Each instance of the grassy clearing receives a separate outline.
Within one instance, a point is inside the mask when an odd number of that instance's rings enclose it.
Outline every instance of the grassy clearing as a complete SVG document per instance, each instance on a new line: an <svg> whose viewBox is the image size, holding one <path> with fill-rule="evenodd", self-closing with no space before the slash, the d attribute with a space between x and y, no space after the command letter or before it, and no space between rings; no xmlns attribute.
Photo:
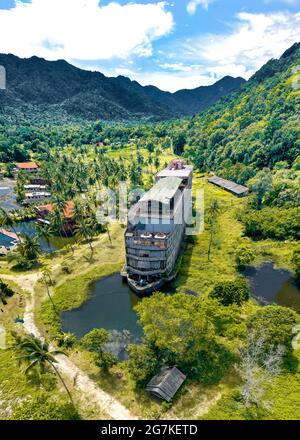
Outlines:
<svg viewBox="0 0 300 440"><path fill-rule="evenodd" d="M38 396L40 392L44 392L50 398L58 402L65 401L65 392L61 389L60 385L57 381L56 377L47 373L44 375L42 383L38 381L36 376L27 377L24 373L24 367L20 366L13 351L9 349L11 342L10 331L23 332L22 324L16 324L15 320L17 316L22 317L24 312L25 300L27 295L14 281L4 280L16 293L12 298L8 298L8 304L4 306L1 305L0 320L0 325L5 328L7 349L0 349L0 419L4 420L9 419L12 415L13 408L23 402ZM86 414L84 410L83 417Z"/></svg>

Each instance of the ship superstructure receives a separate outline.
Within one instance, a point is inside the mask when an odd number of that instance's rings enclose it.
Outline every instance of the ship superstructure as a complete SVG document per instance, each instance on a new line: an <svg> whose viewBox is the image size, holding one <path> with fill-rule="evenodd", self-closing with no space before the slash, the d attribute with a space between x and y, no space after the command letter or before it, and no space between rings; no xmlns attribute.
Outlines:
<svg viewBox="0 0 300 440"><path fill-rule="evenodd" d="M130 286L135 292L140 294L152 292L159 289L163 284L173 279L177 273L177 261L181 250L185 232L186 222L186 211L191 208L191 192L192 182L193 167L184 164L182 160L175 159L167 168L156 175L156 184L130 209L127 229L125 234L126 262L124 273Z"/></svg>

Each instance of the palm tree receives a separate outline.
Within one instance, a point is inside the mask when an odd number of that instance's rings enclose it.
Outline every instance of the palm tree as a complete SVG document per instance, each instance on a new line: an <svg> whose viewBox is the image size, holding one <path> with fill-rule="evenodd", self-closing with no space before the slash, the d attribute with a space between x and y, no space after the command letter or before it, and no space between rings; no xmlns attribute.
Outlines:
<svg viewBox="0 0 300 440"><path fill-rule="evenodd" d="M60 236L62 237L61 232L63 233L65 238L67 238L67 234L66 229L64 214L66 210L67 204L67 203L64 199L56 197L55 202L55 208L53 214L53 215L56 220L57 225L59 229ZM70 245L71 249L73 254L74 254L74 248L71 243Z"/></svg>
<svg viewBox="0 0 300 440"><path fill-rule="evenodd" d="M33 263L37 262L38 258L41 253L41 249L37 239L36 237L31 237L31 236L27 234L23 234L21 239L17 247L17 256L21 261L21 263L29 263L33 264Z"/></svg>
<svg viewBox="0 0 300 440"><path fill-rule="evenodd" d="M47 293L47 295L52 305L53 309L57 316L59 316L59 314L57 310L54 302L52 297L50 293L49 285L52 284L51 272L50 268L46 266L42 270L43 281L46 287Z"/></svg>
<svg viewBox="0 0 300 440"><path fill-rule="evenodd" d="M19 240L19 235L15 229L15 221L13 217L7 212L2 208L0 208L0 225L4 227L5 226L11 228Z"/></svg>
<svg viewBox="0 0 300 440"><path fill-rule="evenodd" d="M25 370L25 374L27 374L34 369L38 369L39 374L45 371L47 366L51 367L59 378L63 385L73 405L73 400L70 392L66 384L55 365L57 362L55 356L61 354L67 356L64 352L56 350L51 351L48 343L36 337L32 334L28 336L22 337L15 333L12 333L15 339L15 343L13 348L18 355L18 360L27 364L27 366Z"/></svg>
<svg viewBox="0 0 300 440"><path fill-rule="evenodd" d="M45 224L45 225L36 224L35 227L35 228L37 232L37 236L42 239L46 241L49 250L51 249L50 240L51 237L53 233L51 227Z"/></svg>
<svg viewBox="0 0 300 440"><path fill-rule="evenodd" d="M56 234L57 232L61 239L63 239L62 232L63 223L61 215L59 211L55 210L52 213L51 211L50 220L51 226L55 232Z"/></svg>
<svg viewBox="0 0 300 440"><path fill-rule="evenodd" d="M215 224L216 226L218 216L221 210L220 204L219 204L218 200L214 199L209 205L206 211L208 215L208 223L210 226L210 238L208 252L208 261L210 261L211 252L213 241L215 229Z"/></svg>
<svg viewBox="0 0 300 440"><path fill-rule="evenodd" d="M85 239L88 243L90 247L91 251L92 255L94 251L92 244L92 237L94 233L94 229L91 223L87 220L84 218L78 218L77 221L77 225L75 231L75 236L78 237Z"/></svg>

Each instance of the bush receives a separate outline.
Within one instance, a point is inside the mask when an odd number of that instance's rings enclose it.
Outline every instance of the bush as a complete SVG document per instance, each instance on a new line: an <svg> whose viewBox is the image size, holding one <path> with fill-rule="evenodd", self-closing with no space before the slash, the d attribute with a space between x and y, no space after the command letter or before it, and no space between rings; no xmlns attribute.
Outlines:
<svg viewBox="0 0 300 440"><path fill-rule="evenodd" d="M242 220L245 226L245 233L250 237L261 239L272 238L270 239L284 240L288 239L295 240L300 240L300 208L292 208L288 209L276 208L266 208L259 211L250 211L244 214Z"/></svg>
<svg viewBox="0 0 300 440"><path fill-rule="evenodd" d="M262 308L251 317L248 322L248 329L258 338L263 338L267 350L273 347L277 347L281 345L285 347L287 353L292 352L292 341L294 336L292 332L293 327L298 324L299 318L296 312L288 308L279 306L267 306Z"/></svg>
<svg viewBox="0 0 300 440"><path fill-rule="evenodd" d="M63 263L61 267L62 272L66 274L71 274L72 272L72 268L70 267L71 266L65 263Z"/></svg>
<svg viewBox="0 0 300 440"><path fill-rule="evenodd" d="M215 286L213 290L210 295L211 298L214 298L220 301L222 305L227 306L234 304L241 305L249 299L250 295L250 291L249 284L245 280L241 278L234 281L230 281L221 283Z"/></svg>
<svg viewBox="0 0 300 440"><path fill-rule="evenodd" d="M84 336L81 340L81 345L87 350L95 354L96 361L96 365L100 367L103 371L107 372L111 367L117 363L117 358L111 353L105 350L105 345L109 342L110 336L109 332L104 329L94 329Z"/></svg>
<svg viewBox="0 0 300 440"><path fill-rule="evenodd" d="M72 333L61 333L56 337L56 341L59 347L70 348L71 348L77 343L77 339L75 335Z"/></svg>
<svg viewBox="0 0 300 440"><path fill-rule="evenodd" d="M254 259L254 255L252 250L251 247L245 244L241 244L236 248L235 255L235 260L238 268L241 269L246 268L244 267L252 263Z"/></svg>

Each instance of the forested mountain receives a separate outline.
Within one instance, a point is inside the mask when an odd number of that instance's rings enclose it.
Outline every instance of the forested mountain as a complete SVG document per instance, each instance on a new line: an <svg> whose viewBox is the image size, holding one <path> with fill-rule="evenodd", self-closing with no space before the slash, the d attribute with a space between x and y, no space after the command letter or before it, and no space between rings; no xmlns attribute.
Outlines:
<svg viewBox="0 0 300 440"><path fill-rule="evenodd" d="M247 83L240 92L224 98L204 112L188 121L183 121L178 129L186 142L186 153L193 158L199 168L222 170L224 174L241 182L246 181L250 170L266 167L274 167L278 162L285 161L289 167L300 154L300 43L294 45L277 60L271 60L256 73Z"/></svg>
<svg viewBox="0 0 300 440"><path fill-rule="evenodd" d="M0 55L0 64L6 68L7 76L7 91L0 91L0 115L14 122L57 121L62 122L82 119L93 120L99 119L114 120L128 120L145 118L155 120L191 115L203 110L223 96L233 91L238 90L245 81L241 78L226 77L210 87L202 87L192 90L183 90L173 94L168 92L164 92L153 86L142 87L139 83L122 76L115 78L109 78L98 72L92 72L79 69L62 60L52 62L36 57L28 59L21 59L13 55Z"/></svg>

